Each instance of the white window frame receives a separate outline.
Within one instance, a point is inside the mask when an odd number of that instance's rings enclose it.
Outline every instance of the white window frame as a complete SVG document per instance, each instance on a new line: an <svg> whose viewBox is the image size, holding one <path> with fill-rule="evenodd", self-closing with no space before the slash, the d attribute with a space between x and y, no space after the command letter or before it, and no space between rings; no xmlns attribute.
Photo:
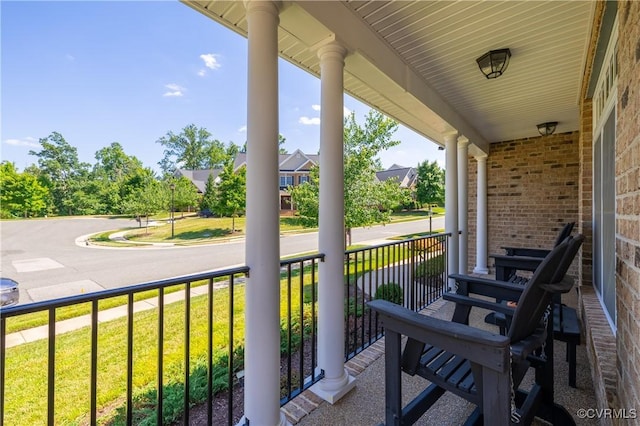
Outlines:
<svg viewBox="0 0 640 426"><path fill-rule="evenodd" d="M616 235L615 213L616 209L615 190L615 177L613 183L606 177L615 176L615 148L616 136L615 132L617 96L617 19L613 26L605 57L601 67L593 97L593 147L593 201L592 205L593 253L593 285L606 317L615 336L617 316L615 299L616 295L615 249ZM613 117L613 142L605 138L605 126L611 117ZM607 196L613 195L613 214L606 214ZM613 169L604 161L606 155L613 155L614 160ZM613 296L612 313L607 306L607 301ZM613 261L609 256L613 255Z"/></svg>
<svg viewBox="0 0 640 426"><path fill-rule="evenodd" d="M293 186L293 176L289 175L280 175L280 187L284 187Z"/></svg>

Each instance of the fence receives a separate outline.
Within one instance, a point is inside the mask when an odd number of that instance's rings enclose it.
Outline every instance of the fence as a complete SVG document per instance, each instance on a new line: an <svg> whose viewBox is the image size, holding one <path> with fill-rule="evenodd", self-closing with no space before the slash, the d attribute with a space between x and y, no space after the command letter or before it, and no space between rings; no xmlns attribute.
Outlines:
<svg viewBox="0 0 640 426"><path fill-rule="evenodd" d="M243 413L244 284L248 266L225 270L142 284L60 299L4 308L0 313L0 426L18 424L104 423L111 424L169 423L236 424ZM382 336L382 328L365 303L375 297L385 298L417 310L439 297L446 286L446 266L447 233L345 252L345 358L349 359ZM280 395L282 405L322 378L317 372L317 269L324 256L319 254L281 261L281 384ZM13 345L12 336L38 326L46 329L46 338L29 343ZM72 316L74 323L83 322L87 325L71 330L67 323Z"/></svg>

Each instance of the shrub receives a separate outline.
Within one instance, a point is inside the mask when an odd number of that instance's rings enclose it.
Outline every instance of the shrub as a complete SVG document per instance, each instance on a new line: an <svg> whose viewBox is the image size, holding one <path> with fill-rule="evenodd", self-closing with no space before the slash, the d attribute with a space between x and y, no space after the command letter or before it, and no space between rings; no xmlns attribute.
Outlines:
<svg viewBox="0 0 640 426"><path fill-rule="evenodd" d="M424 277L429 277L441 275L445 270L445 257L443 253L437 256L432 258L425 261L420 262L415 266L414 271L414 279L418 279Z"/></svg>
<svg viewBox="0 0 640 426"><path fill-rule="evenodd" d="M302 329L301 327L300 314L292 314L291 319L291 349L292 353L300 348L303 338L305 339L311 336L313 323L313 319L311 313L311 309L305 303L305 309L303 310L303 314ZM282 318L280 326L280 349L281 355L286 355L289 350L289 330L286 318Z"/></svg>
<svg viewBox="0 0 640 426"><path fill-rule="evenodd" d="M181 361L167 366L167 373L163 387L163 410L162 414L163 424L171 424L179 420L183 413L184 395L183 366ZM157 425L157 391L152 383L135 392L133 399L134 406L133 411L134 423L141 426ZM189 382L191 406L207 400L207 357L201 356L192 360ZM213 393L216 394L229 389L228 376L228 354L226 350L218 350L213 355ZM235 373L244 367L244 346L237 342L234 347L233 359L234 363L233 368ZM126 424L126 403L116 408L115 415L105 423L112 425Z"/></svg>
<svg viewBox="0 0 640 426"><path fill-rule="evenodd" d="M379 299L386 300L396 304L402 305L403 301L403 293L402 289L398 284L392 283L387 283L379 286L376 291L374 298Z"/></svg>
<svg viewBox="0 0 640 426"><path fill-rule="evenodd" d="M357 302L354 297L351 297L347 300L345 300L345 316L355 315L356 317L360 317L363 315L366 308L363 308L361 301Z"/></svg>

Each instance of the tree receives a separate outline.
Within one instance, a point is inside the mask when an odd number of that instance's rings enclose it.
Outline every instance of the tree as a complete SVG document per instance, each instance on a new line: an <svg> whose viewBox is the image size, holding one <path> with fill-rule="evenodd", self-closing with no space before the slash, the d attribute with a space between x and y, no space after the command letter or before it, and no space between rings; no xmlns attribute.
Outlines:
<svg viewBox="0 0 640 426"><path fill-rule="evenodd" d="M81 190L86 181L89 165L79 161L76 148L70 145L59 132L54 132L46 138L41 138L39 142L42 148L39 152L31 150L28 154L38 156L38 164L41 171L41 184L50 189L54 205L58 213L75 214L74 192Z"/></svg>
<svg viewBox="0 0 640 426"><path fill-rule="evenodd" d="M158 163L165 174L171 175L178 168L183 168L191 170L219 167L223 161L225 152L224 146L220 141L211 139L211 134L204 128L197 128L193 123L183 128L179 134L175 134L170 131L163 137L155 141L165 147L163 159Z"/></svg>
<svg viewBox="0 0 640 426"><path fill-rule="evenodd" d="M200 203L200 210L208 210L213 212L215 208L216 198L216 189L215 180L213 174L209 174L205 187L204 193Z"/></svg>
<svg viewBox="0 0 640 426"><path fill-rule="evenodd" d="M288 152L284 146L286 139L282 134L279 134L278 136L279 154L288 154Z"/></svg>
<svg viewBox="0 0 640 426"><path fill-rule="evenodd" d="M279 154L288 154L288 152L284 146L286 139L282 134L279 134L278 137ZM246 153L247 151L247 142L245 141L243 145L239 150L239 152Z"/></svg>
<svg viewBox="0 0 640 426"><path fill-rule="evenodd" d="M96 162L94 166L94 172L98 175L103 177L113 182L119 182L123 180L129 175L133 173L138 169L143 167L142 163L134 156L130 156L125 153L123 148L118 142L114 142L107 147L103 148L96 152L95 156Z"/></svg>
<svg viewBox="0 0 640 426"><path fill-rule="evenodd" d="M127 155L121 145L117 142L113 142L110 146L101 149L95 153L96 162L91 173L89 185L93 194L96 194L96 200L98 207L98 213L109 214L118 213L122 212L122 201L128 192L132 192L125 188L128 180L143 168L142 162L134 156Z"/></svg>
<svg viewBox="0 0 640 426"><path fill-rule="evenodd" d="M364 128L357 124L353 113L345 118L344 133L344 163L345 229L347 244L351 244L351 229L355 227L367 226L377 223L389 222L392 209L400 203L403 194L396 181L390 180L381 182L376 179L375 173L382 168L378 155L382 151L400 144L398 140L392 140L392 136L398 127L398 123L371 109L366 118ZM296 187L290 188L293 200L298 209L304 226L316 226L318 217L319 174L317 170L311 174L309 181Z"/></svg>
<svg viewBox="0 0 640 426"><path fill-rule="evenodd" d="M319 166L313 166L310 171L309 180L302 184L289 188L290 193L298 214L302 226L309 227L314 227L318 226L319 207Z"/></svg>
<svg viewBox="0 0 640 426"><path fill-rule="evenodd" d="M235 233L235 218L245 210L246 204L246 168L243 167L235 173L233 166L234 164L232 160L228 160L219 176L220 181L216 188L216 194L213 211L221 216L232 217L232 233Z"/></svg>
<svg viewBox="0 0 640 426"><path fill-rule="evenodd" d="M166 209L168 201L168 189L154 178L150 178L143 185L137 188L131 193L127 197L123 202L123 208L124 212L133 216L137 219L141 228L142 224L142 217L146 218L146 232L148 233L149 216Z"/></svg>
<svg viewBox="0 0 640 426"><path fill-rule="evenodd" d="M36 176L26 172L20 173L16 169L14 164L9 162L2 162L0 165L0 187L2 190L0 193L0 201L1 217L14 217L21 216L26 218L33 215L38 215L45 211L46 207L46 202L49 194L48 189L41 185Z"/></svg>
<svg viewBox="0 0 640 426"><path fill-rule="evenodd" d="M183 176L179 178L170 180L175 186L173 195L174 199L173 206L178 211L182 212L182 216L184 217L184 211L190 209L198 204L198 193L197 189L189 179Z"/></svg>
<svg viewBox="0 0 640 426"><path fill-rule="evenodd" d="M418 165L418 178L416 188L416 201L421 205L426 204L430 205L434 203L441 204L444 202L444 170L440 168L436 161L429 162L425 161Z"/></svg>

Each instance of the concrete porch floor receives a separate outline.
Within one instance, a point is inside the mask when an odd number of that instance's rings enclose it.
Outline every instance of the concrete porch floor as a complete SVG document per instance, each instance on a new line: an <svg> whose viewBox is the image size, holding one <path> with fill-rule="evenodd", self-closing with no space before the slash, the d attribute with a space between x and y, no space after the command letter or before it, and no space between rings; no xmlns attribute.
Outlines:
<svg viewBox="0 0 640 426"><path fill-rule="evenodd" d="M364 426L381 424L384 420L384 340L382 339L358 355L347 363L346 367L352 375L356 377L356 388L334 405L328 404L307 390L282 408L289 421L293 424L305 426L326 425ZM577 348L577 388L568 387L568 364L565 360L565 343L555 341L554 345L555 371L555 400L572 415L577 425L588 425L599 424L597 419L580 418L578 414L580 409L590 409L597 408L589 364L584 342ZM462 424L475 407L462 399L447 392L416 424L441 426ZM403 374L403 397L405 405L429 384L424 379ZM423 311L424 314L443 319L450 319L453 311L453 304L440 299ZM470 323L476 327L492 330L491 326L484 323L484 317L487 311L473 309ZM572 291L572 295L563 295L563 301L569 305L575 306L575 296ZM535 424L548 424L536 419Z"/></svg>

